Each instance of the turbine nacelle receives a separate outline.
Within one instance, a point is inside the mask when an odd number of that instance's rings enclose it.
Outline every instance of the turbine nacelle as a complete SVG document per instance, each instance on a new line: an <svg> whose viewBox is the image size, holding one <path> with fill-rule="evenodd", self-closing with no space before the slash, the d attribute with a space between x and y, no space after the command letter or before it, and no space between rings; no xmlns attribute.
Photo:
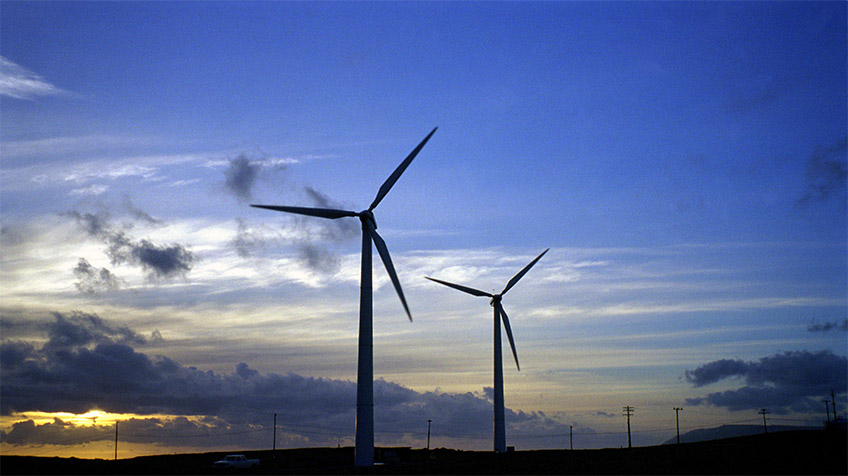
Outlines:
<svg viewBox="0 0 848 476"><path fill-rule="evenodd" d="M377 225L372 211L369 209L360 212L355 215L359 217L363 225L363 227L366 226L366 222L370 222L373 228L373 229L377 229Z"/></svg>
<svg viewBox="0 0 848 476"><path fill-rule="evenodd" d="M490 304L491 306L495 306L495 305L500 303L502 299L502 295L500 294L495 294L491 296Z"/></svg>

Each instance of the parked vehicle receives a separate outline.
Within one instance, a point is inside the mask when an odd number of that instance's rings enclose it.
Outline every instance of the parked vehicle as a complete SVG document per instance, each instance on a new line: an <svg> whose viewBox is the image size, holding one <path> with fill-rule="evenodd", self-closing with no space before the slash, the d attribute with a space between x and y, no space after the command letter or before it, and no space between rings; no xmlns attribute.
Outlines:
<svg viewBox="0 0 848 476"><path fill-rule="evenodd" d="M239 469L258 468L260 465L260 459L247 459L245 455L237 454L231 454L233 455L228 455L224 458L213 463L213 468L218 469Z"/></svg>

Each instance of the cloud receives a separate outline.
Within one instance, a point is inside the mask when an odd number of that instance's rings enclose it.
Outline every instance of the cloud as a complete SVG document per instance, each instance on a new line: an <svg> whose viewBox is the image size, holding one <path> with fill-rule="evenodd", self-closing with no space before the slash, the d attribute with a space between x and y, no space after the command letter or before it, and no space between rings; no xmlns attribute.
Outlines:
<svg viewBox="0 0 848 476"><path fill-rule="evenodd" d="M224 172L225 178L225 190L243 202L250 200L254 189L260 179L268 179L272 173L285 170L289 164L299 162L294 159L250 159L244 153L227 162ZM217 161L209 164L217 166Z"/></svg>
<svg viewBox="0 0 848 476"><path fill-rule="evenodd" d="M105 185L95 184L87 187L79 188L74 189L69 192L70 195L91 196L95 196L100 195L108 191L109 187Z"/></svg>
<svg viewBox="0 0 848 476"><path fill-rule="evenodd" d="M23 445L32 443L58 445L78 445L95 441L108 440L110 435L114 438L114 430L101 426L80 426L65 422L59 418L54 418L53 422L37 425L31 420L27 420L14 423L10 431L1 433L3 442L12 445Z"/></svg>
<svg viewBox="0 0 848 476"><path fill-rule="evenodd" d="M843 319L840 324L840 321L828 322L821 324L816 323L812 323L807 327L808 332L828 332L834 330L836 330L844 332L848 331L848 319Z"/></svg>
<svg viewBox="0 0 848 476"><path fill-rule="evenodd" d="M51 84L39 75L26 69L9 60L4 57L0 56L0 96L6 96L18 99L30 100L38 96L58 95L64 93L63 90Z"/></svg>
<svg viewBox="0 0 848 476"><path fill-rule="evenodd" d="M835 195L842 193L846 190L846 177L848 177L848 135L833 145L824 147L817 147L807 160L806 164L805 179L806 191L797 203L801 206L806 206L814 202L824 201Z"/></svg>
<svg viewBox="0 0 848 476"><path fill-rule="evenodd" d="M143 210L142 210L135 206L132 200L129 196L125 195L123 198L122 206L131 216L137 220L150 224L162 224L161 220L156 219Z"/></svg>
<svg viewBox="0 0 848 476"><path fill-rule="evenodd" d="M264 251L265 247L266 239L263 234L258 231L251 228L247 221L241 218L237 218L237 228L236 235L229 243L243 259Z"/></svg>
<svg viewBox="0 0 848 476"><path fill-rule="evenodd" d="M121 264L126 262L141 266L147 273L149 278L172 277L178 275L184 275L191 269L196 258L188 249L179 244L157 245L146 239L136 242L128 238L123 233L119 233L110 237L110 242L108 252L113 264Z"/></svg>
<svg viewBox="0 0 848 476"><path fill-rule="evenodd" d="M344 243L359 236L359 222L348 218L334 219L334 220L288 214L282 214L290 218L284 221L290 232L286 233L288 242L295 246L295 257L311 271L323 274L335 274L341 266L341 258L329 245ZM248 257L264 250L268 242L272 240L267 233L249 227L244 220L239 219L237 232L231 244L242 257ZM310 206L320 208L343 209L349 208L333 200L325 194L310 186L304 186L303 191L306 195ZM281 240L279 232L274 240Z"/></svg>
<svg viewBox="0 0 848 476"><path fill-rule="evenodd" d="M240 200L245 201L251 199L251 192L261 169L261 165L250 161L245 155L241 155L231 160L225 172L226 178L225 184L228 190Z"/></svg>
<svg viewBox="0 0 848 476"><path fill-rule="evenodd" d="M106 268L102 268L98 269L94 267L84 258L80 258L78 263L73 272L78 281L74 284L83 294L95 294L101 292L114 290L120 288L120 281Z"/></svg>
<svg viewBox="0 0 848 476"><path fill-rule="evenodd" d="M135 422L137 433L145 426L151 429L173 429L174 424L155 419L162 415L182 418L184 429L199 436L236 428L270 428L269 414L277 413L279 425L293 446L335 444L338 436L350 436L354 432L356 384L352 381L309 377L293 374L262 373L241 361L231 373L218 373L185 366L165 356L151 357L133 348L150 341L126 327L111 325L94 314L53 312L54 321L46 326L47 340L41 347L18 340L0 342L4 378L0 382L0 414L7 415L37 411L83 413L93 409L114 413L127 413L150 417ZM374 383L376 428L378 441L393 442L415 440L417 445L424 438L427 418L437 422L439 436L446 438L480 437L485 440L491 437L492 402L479 393L419 392L379 378ZM15 444L54 443L70 435L76 429L56 420L43 426L21 421L3 436L4 442ZM528 413L507 409L506 416L509 431L525 434L567 433L568 426L537 412Z"/></svg>
<svg viewBox="0 0 848 476"><path fill-rule="evenodd" d="M296 224L306 231L305 237L298 243L298 257L307 267L313 271L324 273L335 273L340 268L340 258L329 248L321 244L323 243L337 244L345 242L354 238L359 235L359 221L344 218L331 220L310 218L297 220ZM321 192L309 186L305 186L304 190L311 204L318 208L345 209L345 207Z"/></svg>
<svg viewBox="0 0 848 476"><path fill-rule="evenodd" d="M685 374L687 381L691 382L696 387L698 387L713 383L728 377L737 376L744 374L747 368L747 364L740 360L734 360L722 359L701 366L692 371L687 370Z"/></svg>
<svg viewBox="0 0 848 476"><path fill-rule="evenodd" d="M737 389L711 393L703 397L686 399L688 405L701 405L706 404L736 410L746 410L767 407L774 413L786 413L790 410L801 413L812 413L820 411L819 404L821 397L827 396L832 388L841 394L846 392L848 360L845 356L836 355L829 351L810 352L800 351L780 353L762 358L756 362L746 362L739 360L721 360L708 363L685 373L686 378L695 388L716 383L731 377L743 378L746 385Z"/></svg>
<svg viewBox="0 0 848 476"><path fill-rule="evenodd" d="M145 344L148 340L126 326L114 326L107 323L96 314L77 311L73 311L69 313L51 312L55 320L45 326L47 333L48 340L43 347L50 350L74 348L103 343L134 344Z"/></svg>
<svg viewBox="0 0 848 476"><path fill-rule="evenodd" d="M107 211L97 214L70 211L61 214L72 218L79 224L88 235L102 240L106 247L105 251L113 265L118 265L127 263L141 267L146 273L149 280L179 276L183 276L190 271L196 259L195 255L183 245L175 243L167 245L158 245L147 239L136 240L122 231L114 231ZM160 223L143 211L136 208L126 199L125 206L132 216L146 222ZM80 273L87 273L87 268L83 265Z"/></svg>

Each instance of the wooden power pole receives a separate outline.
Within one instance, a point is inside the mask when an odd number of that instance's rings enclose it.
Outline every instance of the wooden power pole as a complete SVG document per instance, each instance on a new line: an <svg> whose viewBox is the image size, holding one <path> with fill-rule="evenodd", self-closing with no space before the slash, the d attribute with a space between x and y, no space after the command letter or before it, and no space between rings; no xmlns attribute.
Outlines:
<svg viewBox="0 0 848 476"><path fill-rule="evenodd" d="M679 422L679 411L683 409L682 407L674 407L675 412L676 416L676 423L677 441L678 446L680 443Z"/></svg>
<svg viewBox="0 0 848 476"><path fill-rule="evenodd" d="M633 414L634 408L630 406L624 406L623 409L625 417L626 415L627 421L628 446L628 448L632 448L631 440L631 436L630 417Z"/></svg>
<svg viewBox="0 0 848 476"><path fill-rule="evenodd" d="M763 416L764 432L764 433L768 433L767 432L766 415L770 413L767 409L764 408L757 412Z"/></svg>

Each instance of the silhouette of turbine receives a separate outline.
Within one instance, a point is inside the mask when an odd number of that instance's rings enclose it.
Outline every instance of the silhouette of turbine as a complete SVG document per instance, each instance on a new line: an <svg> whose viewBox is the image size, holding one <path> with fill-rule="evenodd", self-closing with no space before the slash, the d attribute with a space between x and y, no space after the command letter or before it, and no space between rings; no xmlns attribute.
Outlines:
<svg viewBox="0 0 848 476"><path fill-rule="evenodd" d="M511 279L500 294L491 294L487 292L429 277L427 279L472 295L491 298L490 304L494 310L494 451L500 453L506 452L505 416L503 387L502 340L500 329L500 321L502 321L509 341L516 365L520 372L520 367L512 333L508 318L501 304L502 296L518 282L529 270L549 249L546 249Z"/></svg>
<svg viewBox="0 0 848 476"><path fill-rule="evenodd" d="M374 218L373 211L390 190L401 175L438 128L434 128L403 161L381 186L374 200L367 210L359 212L333 209L264 205L250 205L254 207L322 218L335 219L345 217L358 217L362 224L362 249L361 272L360 313L358 352L357 395L357 407L355 433L355 466L372 466L374 462L373 377L372 282L372 239L411 323L412 317L385 243L376 230L377 226Z"/></svg>

